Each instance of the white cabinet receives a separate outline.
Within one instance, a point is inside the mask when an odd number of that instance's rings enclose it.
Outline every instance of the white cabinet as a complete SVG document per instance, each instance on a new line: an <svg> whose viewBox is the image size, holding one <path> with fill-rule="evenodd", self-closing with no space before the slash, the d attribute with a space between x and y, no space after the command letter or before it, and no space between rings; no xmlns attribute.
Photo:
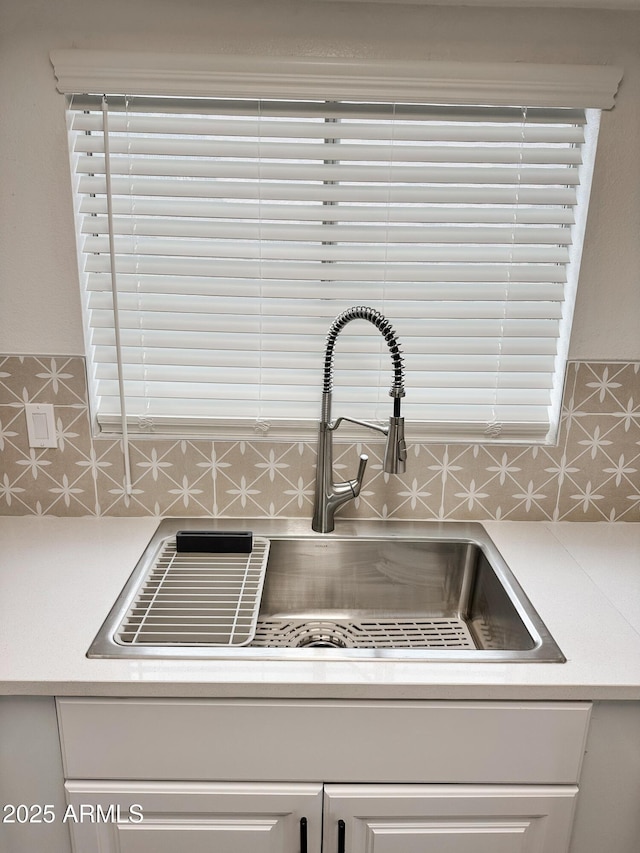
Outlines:
<svg viewBox="0 0 640 853"><path fill-rule="evenodd" d="M69 813L78 816L78 823L71 822L75 853L211 853L214 849L228 853L458 853L556 853L567 850L577 788L569 786L352 785L280 784L142 783L67 782Z"/></svg>
<svg viewBox="0 0 640 853"><path fill-rule="evenodd" d="M68 801L72 807L92 809L102 819L79 821L70 825L75 853L305 853L300 821L306 821L306 853L567 853L590 712L589 703L288 700L58 699L58 713Z"/></svg>
<svg viewBox="0 0 640 853"><path fill-rule="evenodd" d="M68 812L77 816L70 824L75 853L213 853L300 853L306 843L309 851L321 851L322 786L317 784L276 785L270 784L144 783L67 782Z"/></svg>
<svg viewBox="0 0 640 853"><path fill-rule="evenodd" d="M568 849L577 788L568 786L547 787L485 786L326 785L325 789L323 853L469 853L558 853Z"/></svg>

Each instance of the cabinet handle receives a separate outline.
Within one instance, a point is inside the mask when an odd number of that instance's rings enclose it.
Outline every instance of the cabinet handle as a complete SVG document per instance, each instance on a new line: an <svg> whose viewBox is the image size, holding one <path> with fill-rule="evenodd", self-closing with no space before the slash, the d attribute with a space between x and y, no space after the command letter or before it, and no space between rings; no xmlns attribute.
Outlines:
<svg viewBox="0 0 640 853"><path fill-rule="evenodd" d="M302 817L300 821L300 853L307 853L308 849L307 840L307 826L308 822L306 817Z"/></svg>
<svg viewBox="0 0 640 853"><path fill-rule="evenodd" d="M345 834L346 828L345 821L339 819L338 824L338 853L345 853Z"/></svg>

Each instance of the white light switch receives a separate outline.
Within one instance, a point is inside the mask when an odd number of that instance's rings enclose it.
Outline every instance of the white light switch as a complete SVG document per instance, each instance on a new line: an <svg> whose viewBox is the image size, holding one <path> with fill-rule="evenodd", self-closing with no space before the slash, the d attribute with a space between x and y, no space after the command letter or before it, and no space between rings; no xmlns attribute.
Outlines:
<svg viewBox="0 0 640 853"><path fill-rule="evenodd" d="M57 440L55 427L54 408L52 404L25 404L25 410L29 442L29 446L35 448L57 448Z"/></svg>

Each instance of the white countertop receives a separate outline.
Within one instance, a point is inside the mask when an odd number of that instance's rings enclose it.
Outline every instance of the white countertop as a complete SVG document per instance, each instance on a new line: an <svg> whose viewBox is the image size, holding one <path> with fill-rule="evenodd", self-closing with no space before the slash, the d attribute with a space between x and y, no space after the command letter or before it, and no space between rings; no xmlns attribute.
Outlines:
<svg viewBox="0 0 640 853"><path fill-rule="evenodd" d="M564 663L460 663L370 660L301 661L213 660L89 660L85 653L157 525L153 518L58 518L54 517L0 517L0 694L189 697L223 697L489 699L640 699L640 524L610 524L486 522L485 527L568 660ZM242 527L250 529L250 520L242 519Z"/></svg>

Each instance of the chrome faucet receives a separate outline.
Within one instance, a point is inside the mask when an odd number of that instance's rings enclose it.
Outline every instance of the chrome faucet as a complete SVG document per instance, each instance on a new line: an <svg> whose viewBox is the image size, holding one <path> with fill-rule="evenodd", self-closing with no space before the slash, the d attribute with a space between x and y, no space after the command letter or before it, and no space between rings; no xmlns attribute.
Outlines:
<svg viewBox="0 0 640 853"><path fill-rule="evenodd" d="M314 511L311 527L315 531L325 533L334 530L334 514L341 505L359 495L368 458L365 454L361 454L356 478L343 482L333 483L333 464L332 435L342 421L358 424L380 432L387 436L383 466L383 470L388 473L404 473L407 454L404 433L404 420L400 414L401 398L405 395L403 361L397 337L389 321L379 312L369 307L356 306L346 310L334 320L328 332L324 364L324 375L321 416L319 426ZM333 358L336 339L347 323L355 319L362 319L373 323L383 336L389 348L393 364L393 381L389 394L393 399L393 414L389 419L389 426L384 426L347 417L339 417L335 422L331 422L331 412L333 377Z"/></svg>

